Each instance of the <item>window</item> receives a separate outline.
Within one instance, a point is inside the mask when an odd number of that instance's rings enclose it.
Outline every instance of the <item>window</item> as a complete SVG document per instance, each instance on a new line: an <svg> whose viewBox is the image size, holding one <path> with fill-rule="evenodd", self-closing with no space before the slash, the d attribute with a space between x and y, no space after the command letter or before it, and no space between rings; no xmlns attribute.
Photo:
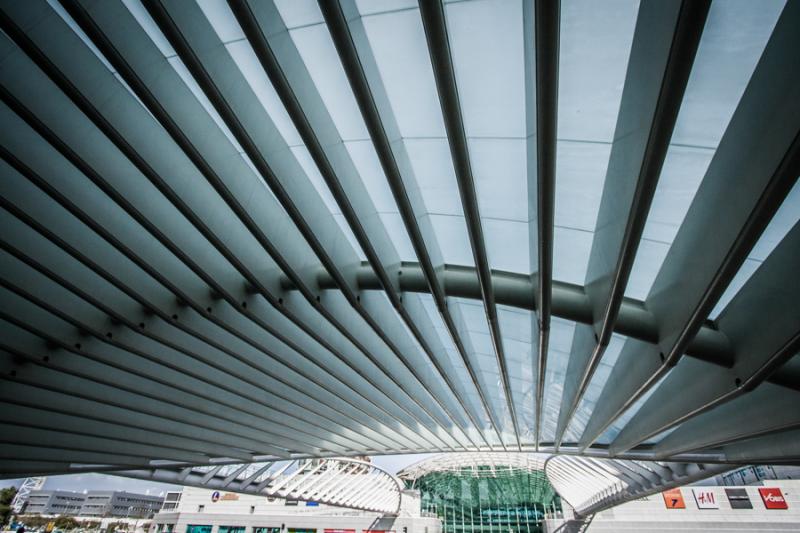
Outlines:
<svg viewBox="0 0 800 533"><path fill-rule="evenodd" d="M280 527L253 527L253 532L251 533L280 533L281 529Z"/></svg>
<svg viewBox="0 0 800 533"><path fill-rule="evenodd" d="M212 529L212 525L187 525L186 533L211 533Z"/></svg>
<svg viewBox="0 0 800 533"><path fill-rule="evenodd" d="M245 533L246 528L243 526L230 526L222 525L218 527L219 533Z"/></svg>

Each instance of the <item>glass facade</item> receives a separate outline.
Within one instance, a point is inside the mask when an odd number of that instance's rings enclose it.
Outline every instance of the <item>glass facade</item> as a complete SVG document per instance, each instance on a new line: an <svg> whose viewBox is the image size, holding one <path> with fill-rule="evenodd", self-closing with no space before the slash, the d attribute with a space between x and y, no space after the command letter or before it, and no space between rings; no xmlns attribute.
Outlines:
<svg viewBox="0 0 800 533"><path fill-rule="evenodd" d="M480 465L461 469L428 473L410 483L413 488L420 490L423 512L434 514L442 520L444 533L535 533L543 531L541 523L546 511L561 511L560 500L542 470L531 470L509 466Z"/></svg>

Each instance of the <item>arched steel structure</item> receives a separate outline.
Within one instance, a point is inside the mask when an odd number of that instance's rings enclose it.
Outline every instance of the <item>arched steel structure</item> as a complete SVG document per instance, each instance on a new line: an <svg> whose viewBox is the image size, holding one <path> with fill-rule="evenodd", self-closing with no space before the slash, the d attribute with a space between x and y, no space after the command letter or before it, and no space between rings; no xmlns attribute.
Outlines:
<svg viewBox="0 0 800 533"><path fill-rule="evenodd" d="M0 475L11 477L49 473L431 451L538 451L624 459L735 463L800 461L800 358L800 186L800 2L620 0L606 4L576 0L380 3L349 0L303 1L35 0L0 4Z"/></svg>
<svg viewBox="0 0 800 533"><path fill-rule="evenodd" d="M552 456L546 462L545 471L550 482L556 489L561 497L571 505L579 518L586 518L620 504L713 476L729 470L728 466L691 463L678 463L645 461L597 459L584 457Z"/></svg>
<svg viewBox="0 0 800 533"><path fill-rule="evenodd" d="M387 514L399 513L402 486L394 476L370 463L353 459L336 458L332 459L275 461L257 463L186 467L155 467L151 469L114 472L115 475L147 480L239 493L320 503Z"/></svg>
<svg viewBox="0 0 800 533"><path fill-rule="evenodd" d="M533 472L544 471L547 455L531 453L489 452L467 453L462 452L438 455L424 459L405 468L397 474L399 478L412 484L418 479L428 474L435 473L457 473L463 476L484 477L491 477L505 473L512 469L516 471Z"/></svg>

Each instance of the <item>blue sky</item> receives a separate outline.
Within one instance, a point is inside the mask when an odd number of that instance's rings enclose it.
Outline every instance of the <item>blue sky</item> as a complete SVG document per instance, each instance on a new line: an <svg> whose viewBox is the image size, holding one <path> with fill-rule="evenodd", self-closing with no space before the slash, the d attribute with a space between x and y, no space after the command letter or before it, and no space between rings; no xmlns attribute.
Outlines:
<svg viewBox="0 0 800 533"><path fill-rule="evenodd" d="M72 475L49 476L44 488L48 490L67 490L80 492L84 490L124 490L130 492L147 493L157 495L168 490L180 490L179 486L131 479L100 474L76 474ZM377 456L373 457L373 462L378 466L390 472L395 473L407 466L434 454L410 454L408 455L397 455ZM24 480L18 479L0 480L0 488L10 486L17 486Z"/></svg>

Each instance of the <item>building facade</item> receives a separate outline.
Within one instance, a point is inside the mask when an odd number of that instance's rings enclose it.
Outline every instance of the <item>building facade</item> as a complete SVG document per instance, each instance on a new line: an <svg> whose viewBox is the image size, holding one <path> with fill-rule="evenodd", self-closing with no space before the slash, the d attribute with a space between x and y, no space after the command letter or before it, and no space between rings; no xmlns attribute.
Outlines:
<svg viewBox="0 0 800 533"><path fill-rule="evenodd" d="M414 505L404 505L397 516L388 516L380 514L294 500L288 500L186 487L182 492L167 493L162 510L155 515L150 533L441 533L441 523L435 516L423 516L420 510L418 497L411 493L406 499L414 502Z"/></svg>
<svg viewBox="0 0 800 533"><path fill-rule="evenodd" d="M66 491L45 491L32 491L24 510L24 514L61 515L68 515L90 517L145 518L151 516L161 508L164 499L157 496L119 491L89 491L85 493L81 493Z"/></svg>
<svg viewBox="0 0 800 533"><path fill-rule="evenodd" d="M642 533L671 533L683 531L725 533L748 532L759 533L789 531L800 531L800 480L769 480L757 485L723 486L685 486L631 501L596 514L585 531L589 533L633 532ZM555 531L563 524L563 520L546 520L546 531L550 533ZM569 509L564 510L569 516Z"/></svg>
<svg viewBox="0 0 800 533"><path fill-rule="evenodd" d="M139 518L150 517L161 509L164 499L158 496L116 491L90 491L86 496L85 501L80 510L80 515L88 517L103 517L107 516Z"/></svg>
<svg viewBox="0 0 800 533"><path fill-rule="evenodd" d="M23 513L28 514L61 515L78 515L85 501L86 496L85 494L68 491L46 490L31 491Z"/></svg>

